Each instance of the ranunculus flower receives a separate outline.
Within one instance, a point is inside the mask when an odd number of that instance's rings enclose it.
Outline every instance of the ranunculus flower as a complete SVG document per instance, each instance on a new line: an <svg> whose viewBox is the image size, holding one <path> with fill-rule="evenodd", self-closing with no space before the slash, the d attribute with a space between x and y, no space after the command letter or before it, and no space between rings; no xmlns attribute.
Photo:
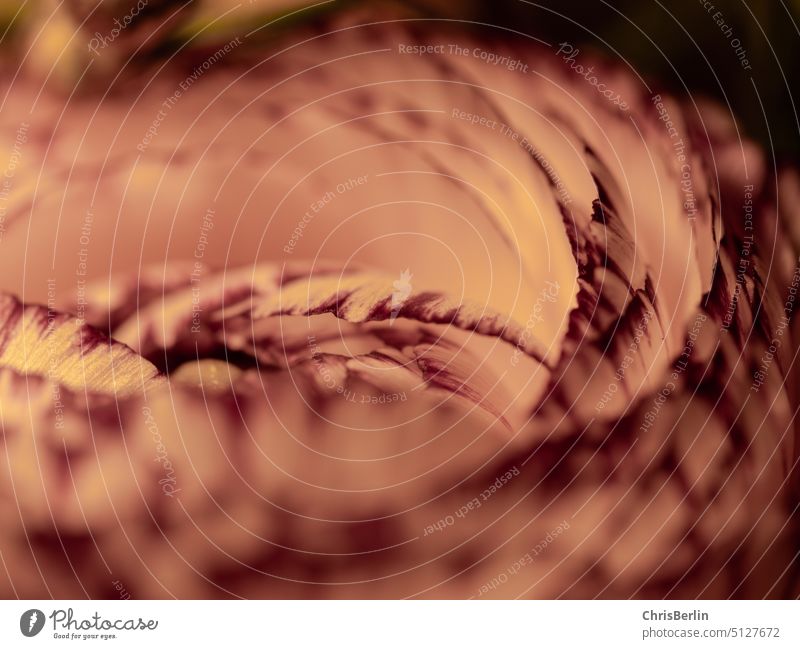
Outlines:
<svg viewBox="0 0 800 649"><path fill-rule="evenodd" d="M23 597L115 597L120 587L134 597L761 597L787 594L796 547L795 319L798 181L793 170L774 177L760 152L716 105L650 93L627 71L583 56L579 65L529 40L472 37L399 23L334 23L257 50L247 38L178 54L162 67L61 93L24 74L3 80L2 139L12 154L3 195L0 325L0 420L4 444L0 478L2 594Z"/></svg>

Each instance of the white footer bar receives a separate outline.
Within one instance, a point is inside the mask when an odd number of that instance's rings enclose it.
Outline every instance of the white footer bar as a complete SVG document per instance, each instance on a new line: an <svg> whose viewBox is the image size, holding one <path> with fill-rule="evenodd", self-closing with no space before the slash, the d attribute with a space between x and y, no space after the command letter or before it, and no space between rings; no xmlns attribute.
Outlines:
<svg viewBox="0 0 800 649"><path fill-rule="evenodd" d="M800 647L800 603L793 601L558 601L114 601L0 601L0 647L94 646L150 648L199 646L248 647L305 647L388 648L445 647L449 649L561 646L583 647Z"/></svg>

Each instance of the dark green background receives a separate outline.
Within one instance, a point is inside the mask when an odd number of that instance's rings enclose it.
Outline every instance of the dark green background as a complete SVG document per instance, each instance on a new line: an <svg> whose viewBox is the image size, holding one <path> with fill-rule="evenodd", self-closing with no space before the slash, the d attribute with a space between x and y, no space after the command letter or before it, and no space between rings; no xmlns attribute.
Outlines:
<svg viewBox="0 0 800 649"><path fill-rule="evenodd" d="M796 87L800 80L800 0L710 0L716 8L710 14L698 0L658 1L650 0L582 1L546 0L539 2L516 0L452 3L422 1L414 3L420 12L453 17L473 16L480 21L510 27L555 43L566 40L585 48L603 52L613 59L625 56L645 78L653 79L657 86L679 93L687 91L729 102L745 131L775 151L779 163L800 158L800 130ZM753 70L744 71L729 41L712 18L714 11L720 11L746 49ZM755 82L763 109L753 86Z"/></svg>

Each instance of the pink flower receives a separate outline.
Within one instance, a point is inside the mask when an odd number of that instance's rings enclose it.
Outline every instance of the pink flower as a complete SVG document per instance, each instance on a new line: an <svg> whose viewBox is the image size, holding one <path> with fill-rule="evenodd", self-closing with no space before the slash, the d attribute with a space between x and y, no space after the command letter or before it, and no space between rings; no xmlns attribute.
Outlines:
<svg viewBox="0 0 800 649"><path fill-rule="evenodd" d="M106 597L122 584L131 597L712 597L785 595L796 544L792 498L796 457L794 363L798 236L793 221L799 183L791 170L771 179L759 148L739 136L719 107L650 94L626 71L595 61L590 84L551 50L522 40L478 40L458 34L459 52L445 45L456 35L397 24L359 26L335 22L324 32L302 33L269 52L237 45L231 58L178 58L150 76L70 95L44 92L29 78L8 82L0 126L6 142L27 122L3 197L0 403L5 471L0 474L2 593L8 597ZM625 111L599 91L600 83L625 101Z"/></svg>

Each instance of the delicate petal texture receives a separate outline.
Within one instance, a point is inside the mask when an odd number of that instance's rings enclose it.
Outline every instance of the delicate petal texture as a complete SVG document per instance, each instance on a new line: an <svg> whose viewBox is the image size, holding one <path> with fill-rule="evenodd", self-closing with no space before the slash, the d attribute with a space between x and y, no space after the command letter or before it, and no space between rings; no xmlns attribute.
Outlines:
<svg viewBox="0 0 800 649"><path fill-rule="evenodd" d="M83 324L69 315L53 311L41 306L23 306L14 296L0 295L0 367L13 369L21 373L45 376L58 383L75 390L85 389L92 392L103 392L120 396L142 389L158 377L157 369L124 345L109 339L89 325Z"/></svg>
<svg viewBox="0 0 800 649"><path fill-rule="evenodd" d="M9 577L0 574L0 592L24 597L109 595L109 572L136 597L771 597L796 595L798 395L796 291L800 282L797 171L786 170L773 179L762 154L717 106L648 93L626 70L597 62L598 74L625 95L630 111L620 111L547 49L524 39L458 36L466 50L491 52L530 64L525 75L468 54L407 55L403 49L456 36L399 22L356 26L332 21L287 38L274 56L221 60L164 109L195 64L180 57L147 80L129 79L107 95L42 96L29 80L17 82L0 117L2 136L13 139L20 114L31 112L30 140L6 195L2 288L31 303L48 301L48 277L58 277L58 306L90 324L5 296L0 303L0 421L3 431L0 548ZM85 282L72 280L83 249L91 251ZM753 218L741 218L745 191Z"/></svg>

